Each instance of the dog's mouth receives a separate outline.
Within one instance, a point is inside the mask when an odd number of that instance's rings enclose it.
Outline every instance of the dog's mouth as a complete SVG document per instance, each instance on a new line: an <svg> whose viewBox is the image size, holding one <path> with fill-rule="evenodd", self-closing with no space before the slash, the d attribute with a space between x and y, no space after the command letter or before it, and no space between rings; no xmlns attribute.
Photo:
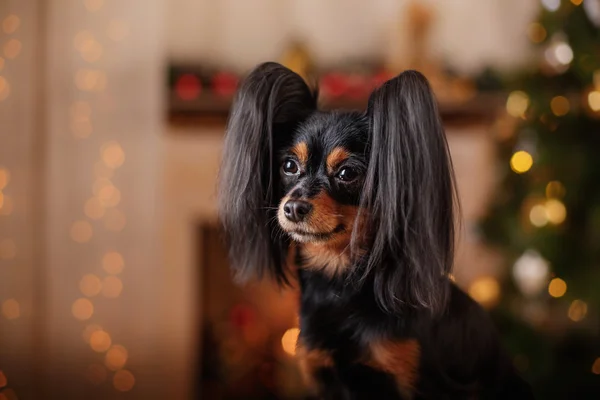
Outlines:
<svg viewBox="0 0 600 400"><path fill-rule="evenodd" d="M300 229L286 230L289 235L295 240L299 242L322 242L330 240L333 236L346 230L343 224L339 224L336 228L331 231L327 232L311 232Z"/></svg>

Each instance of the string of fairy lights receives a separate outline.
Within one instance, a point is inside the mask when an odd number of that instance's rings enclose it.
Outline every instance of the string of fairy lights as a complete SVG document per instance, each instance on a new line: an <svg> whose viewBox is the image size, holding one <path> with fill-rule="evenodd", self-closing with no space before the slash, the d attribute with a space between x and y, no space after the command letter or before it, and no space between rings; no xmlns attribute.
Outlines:
<svg viewBox="0 0 600 400"><path fill-rule="evenodd" d="M85 374L90 384L99 385L108 380L110 373L113 387L118 391L127 392L135 386L134 374L125 368L129 357L128 350L123 345L115 344L109 332L97 323L90 323L94 316L94 298L101 295L107 299L117 299L123 290L123 283L119 276L126 264L121 253L109 248L100 261L105 276L101 277L92 273L84 275L79 282L79 289L82 295L72 303L71 312L76 319L88 324L82 328L82 339L104 360L90 364ZM69 234L74 242L83 244L92 241L94 234L93 222L100 222L108 232L121 232L126 226L126 215L117 207L121 201L121 191L110 181L125 161L125 152L117 141L111 140L104 143L99 150L99 158L93 165L94 180L91 195L82 207L85 217L71 223ZM74 38L74 47L87 67L78 70L74 77L74 84L82 97L71 105L68 115L70 131L75 140L84 140L93 134L93 107L88 100L106 90L108 80L107 73L94 65L102 59L105 51L101 42L102 35L114 42L121 42L129 35L129 28L127 22L117 19L110 19L104 34L96 36L87 30L79 31ZM3 69L22 52L22 42L14 36L22 23L18 15L11 14L2 19L2 32L10 36L2 46L0 60L0 103L8 99L11 92L11 85L5 76L1 75ZM0 165L0 218L4 218L13 212L13 200L6 192L10 190L11 173L7 167ZM1 299L1 313L8 320L17 320L21 315L21 307L17 298ZM16 257L17 249L13 238L0 238L0 260L11 260ZM8 387L8 377L0 370L0 389L2 398L17 398L13 390ZM81 5L90 13L95 13L103 7L105 0L83 0Z"/></svg>
<svg viewBox="0 0 600 400"><path fill-rule="evenodd" d="M132 372L125 368L130 354L125 346L114 343L114 339L106 328L94 321L95 305L99 296L109 299L115 299L120 296L124 286L120 276L125 267L125 260L121 253L113 249L107 249L100 261L104 275L89 273L82 276L79 282L79 289L82 295L72 303L71 311L73 316L83 323L82 338L94 352L104 358L89 365L85 374L89 382L94 385L101 385L111 377L112 384L117 391L128 392L135 386L135 378ZM84 140L94 134L93 114L95 110L89 100L105 92L108 85L108 74L96 65L105 55L105 46L101 41L106 38L113 42L121 42L128 36L129 30L127 23L117 19L110 19L103 35L96 35L88 30L81 30L75 34L72 44L86 66L77 70L74 77L74 84L81 95L79 99L72 103L68 113L70 132L75 140ZM127 219L123 211L118 208L122 198L121 191L114 184L112 180L125 161L125 152L118 141L111 140L104 143L99 150L99 158L93 164L94 181L92 185L90 196L83 205L82 209L84 217L73 222L70 228L70 238L77 243L84 244L93 240L95 225L101 223L108 232L118 233L125 228ZM83 5L91 14L95 13L103 7L105 0L84 0Z"/></svg>
<svg viewBox="0 0 600 400"><path fill-rule="evenodd" d="M10 14L2 19L1 31L6 36L6 40L0 49L0 105L9 98L11 91L11 86L9 81L3 74L3 70L8 69L22 51L22 44L18 37L18 31L21 25L21 20L19 16L15 14ZM12 185L10 185L12 176L8 167L4 165L0 165L0 219L7 218L13 213L13 201L10 195ZM0 298L1 306L1 313L4 318L9 321L17 320L21 315L21 305L17 299L12 297L5 299ZM0 237L0 260L11 263L10 266L14 268L15 266L13 262L17 255L17 247L14 239L10 237ZM0 369L0 398L17 398L13 389L9 387L9 380L6 374Z"/></svg>

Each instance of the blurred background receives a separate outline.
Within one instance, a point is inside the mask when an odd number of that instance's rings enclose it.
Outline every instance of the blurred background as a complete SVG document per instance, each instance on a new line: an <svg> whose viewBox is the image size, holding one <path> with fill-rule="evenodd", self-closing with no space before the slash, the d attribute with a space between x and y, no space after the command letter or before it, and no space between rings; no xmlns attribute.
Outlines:
<svg viewBox="0 0 600 400"><path fill-rule="evenodd" d="M293 355L298 332L296 293L261 281L240 288L232 283L219 235L214 194L225 123L238 82L257 62L277 60L321 87L321 108L363 109L371 89L406 68L417 68L428 76L437 94L455 166L465 220L454 274L455 282L490 311L517 366L541 399L599 399L600 387L600 0L505 0L499 1L347 0L1 0L0 5L0 399L301 399L306 397Z"/></svg>

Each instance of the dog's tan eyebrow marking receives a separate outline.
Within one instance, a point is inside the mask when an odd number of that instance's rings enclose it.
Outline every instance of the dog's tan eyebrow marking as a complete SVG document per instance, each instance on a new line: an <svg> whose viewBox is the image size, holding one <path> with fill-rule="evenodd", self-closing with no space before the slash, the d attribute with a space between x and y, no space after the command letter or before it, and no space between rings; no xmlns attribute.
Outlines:
<svg viewBox="0 0 600 400"><path fill-rule="evenodd" d="M328 154L326 161L328 173L332 174L337 166L350 157L348 150L343 147L336 147Z"/></svg>
<svg viewBox="0 0 600 400"><path fill-rule="evenodd" d="M300 142L295 145L291 150L292 153L297 157L299 162L304 165L307 163L309 154L308 149L306 142Z"/></svg>

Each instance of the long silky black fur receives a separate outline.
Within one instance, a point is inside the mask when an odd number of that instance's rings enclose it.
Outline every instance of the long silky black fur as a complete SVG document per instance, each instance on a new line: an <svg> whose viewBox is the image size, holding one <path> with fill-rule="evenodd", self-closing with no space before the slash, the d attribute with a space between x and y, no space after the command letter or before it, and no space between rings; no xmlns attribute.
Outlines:
<svg viewBox="0 0 600 400"><path fill-rule="evenodd" d="M249 74L237 93L227 128L219 185L218 206L233 269L241 280L268 275L284 285L292 277L298 281L301 292L301 341L308 350L319 350L330 356L334 365L317 371L320 398L363 399L377 398L460 399L466 398L513 399L533 399L527 384L518 376L485 311L447 278L453 264L456 220L458 206L451 160L435 98L425 78L419 72L407 71L390 80L371 94L366 112L322 112L317 109L317 96L297 74L274 62L260 65ZM326 190L337 203L358 207L358 217L353 227L350 245L351 262L348 269L332 276L318 269L304 268L306 260L299 251L290 256L291 240L277 221L277 208L282 198L299 187L284 180L280 174L281 153L300 141L317 146L313 162L320 162L321 153L342 143L365 168L360 188L354 193L336 190L329 177L315 169L302 190ZM363 364L374 342L414 340L419 342L418 380L410 397L398 390L393 376ZM298 268L297 274L291 275L293 261Z"/></svg>
<svg viewBox="0 0 600 400"><path fill-rule="evenodd" d="M405 305L429 309L433 314L442 312L447 301L449 287L444 277L451 271L454 254L455 232L454 205L457 198L454 186L454 175L448 148L436 103L428 83L417 71L407 71L398 77L387 82L370 96L367 113L370 125L370 159L363 190L361 209L367 211L369 221L366 225L374 234L363 278L374 274L375 294L380 305L386 310L397 311ZM366 233L354 230L360 237Z"/></svg>
<svg viewBox="0 0 600 400"><path fill-rule="evenodd" d="M278 228L275 213L279 198L278 168L273 166L277 150L290 142L290 133L316 109L316 94L311 91L300 76L276 63L265 63L260 65L245 79L237 93L228 123L220 174L219 201L219 213L229 247L232 264L238 278L243 281L250 277L268 275L283 283L287 283L286 259L289 242Z"/></svg>

